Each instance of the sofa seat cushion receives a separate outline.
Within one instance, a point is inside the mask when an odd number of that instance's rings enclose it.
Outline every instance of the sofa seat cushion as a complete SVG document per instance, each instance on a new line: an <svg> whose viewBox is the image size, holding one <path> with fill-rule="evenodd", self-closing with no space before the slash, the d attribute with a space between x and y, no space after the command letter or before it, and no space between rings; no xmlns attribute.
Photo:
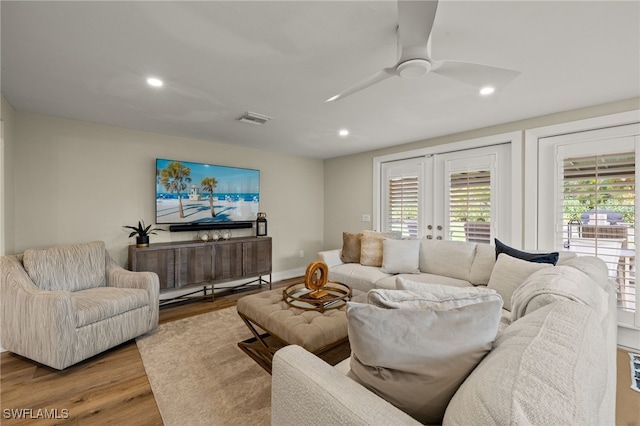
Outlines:
<svg viewBox="0 0 640 426"><path fill-rule="evenodd" d="M96 241L87 243L65 246L60 246L43 249L29 249L24 252L23 259L24 267L32 281L41 289L49 291L74 291L103 286L106 282L106 249L103 241Z"/></svg>
<svg viewBox="0 0 640 426"><path fill-rule="evenodd" d="M353 289L357 289L365 292L373 288L374 288L374 283L383 278L390 277L393 275L382 272L379 267L367 266L355 263L348 263L335 266L330 268L328 277L329 281L339 282L348 285Z"/></svg>
<svg viewBox="0 0 640 426"><path fill-rule="evenodd" d="M140 289L105 287L99 287L78 291L71 294L75 300L76 306L76 327L80 327L95 323L138 308L149 305L149 294L146 290Z"/></svg>
<svg viewBox="0 0 640 426"><path fill-rule="evenodd" d="M464 289L443 286L439 286L438 293L422 293L399 290L371 290L368 294L368 304L348 303L347 308L348 332L352 350L350 377L422 423L429 424L440 423L449 400L470 372L490 349L496 336L502 303L501 297L491 290L472 287Z"/></svg>
<svg viewBox="0 0 640 426"><path fill-rule="evenodd" d="M604 397L608 374L615 375L615 371L607 371L607 350L603 333L598 323L598 312L585 305L568 301L563 301L550 304L514 322L496 339L493 350L487 355L460 387L448 405L443 424L448 425L595 425L599 423L598 411Z"/></svg>
<svg viewBox="0 0 640 426"><path fill-rule="evenodd" d="M394 289L398 288L396 283L398 278L401 278L412 282L430 284L446 285L456 287L473 287L470 282L463 280L440 275L425 273L419 274L399 274L383 278L375 282L374 288L387 289Z"/></svg>

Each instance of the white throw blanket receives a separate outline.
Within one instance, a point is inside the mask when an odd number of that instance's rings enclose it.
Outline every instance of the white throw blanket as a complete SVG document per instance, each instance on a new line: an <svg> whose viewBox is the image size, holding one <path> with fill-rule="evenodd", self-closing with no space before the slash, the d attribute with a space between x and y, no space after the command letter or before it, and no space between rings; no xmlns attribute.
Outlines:
<svg viewBox="0 0 640 426"><path fill-rule="evenodd" d="M557 300L569 300L581 303L591 307L605 315L607 311L607 294L592 278L583 272L571 266L557 266L538 271L530 276L524 283L517 288L513 294L511 302L511 320L515 321L523 316Z"/></svg>

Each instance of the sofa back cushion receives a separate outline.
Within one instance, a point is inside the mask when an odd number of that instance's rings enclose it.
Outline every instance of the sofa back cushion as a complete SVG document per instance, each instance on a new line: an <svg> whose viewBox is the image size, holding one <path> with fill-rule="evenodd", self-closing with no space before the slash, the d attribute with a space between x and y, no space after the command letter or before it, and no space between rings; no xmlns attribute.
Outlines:
<svg viewBox="0 0 640 426"><path fill-rule="evenodd" d="M460 387L448 405L442 425L505 425L594 425L598 423L599 412L604 396L608 374L615 375L615 371L607 371L607 350L603 333L598 323L596 311L585 305L568 301L551 303L513 323L496 339L493 349L475 369ZM610 418L608 424L613 424L616 419Z"/></svg>
<svg viewBox="0 0 640 426"><path fill-rule="evenodd" d="M490 290L471 287L448 289L444 286L432 286L433 293L396 290L371 290L368 294L368 304L349 302L347 306L348 333L352 351L350 376L372 391L422 423L429 424L439 424L450 399L464 379L490 349L496 336L502 303L500 297Z"/></svg>
<svg viewBox="0 0 640 426"><path fill-rule="evenodd" d="M420 251L420 271L423 272L455 278L467 281L470 281L471 271L471 266L475 257L476 247L476 243L454 241L434 240L430 240L425 238L421 240Z"/></svg>
<svg viewBox="0 0 640 426"><path fill-rule="evenodd" d="M504 253L500 253L492 272L488 285L488 287L497 291L502 297L504 301L504 309L511 312L511 299L514 292L525 280L535 272L547 268L553 268L553 264L545 263L532 262L512 257Z"/></svg>
<svg viewBox="0 0 640 426"><path fill-rule="evenodd" d="M489 281L492 271L496 261L496 254L495 247L491 245L482 243L478 243L476 246L476 252L470 271L470 282L475 285L487 285Z"/></svg>
<svg viewBox="0 0 640 426"><path fill-rule="evenodd" d="M24 267L32 281L41 289L49 291L77 291L89 288L104 286L106 282L106 249L103 241L97 241L75 245L60 246L43 249L29 249L24 252L23 261Z"/></svg>

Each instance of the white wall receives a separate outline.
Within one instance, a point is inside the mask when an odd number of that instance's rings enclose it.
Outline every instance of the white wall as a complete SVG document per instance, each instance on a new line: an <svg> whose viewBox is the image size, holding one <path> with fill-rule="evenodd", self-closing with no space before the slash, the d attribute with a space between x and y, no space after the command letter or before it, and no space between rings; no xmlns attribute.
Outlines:
<svg viewBox="0 0 640 426"><path fill-rule="evenodd" d="M306 266L323 246L323 196L323 161L274 153L213 142L163 135L17 111L15 115L15 148L10 160L14 162L15 216L9 225L14 227L15 241L10 252L18 253L28 248L104 240L110 253L121 265L126 266L128 245L135 242L121 226L135 224L140 219L153 224L155 216L155 158L164 158L259 169L261 173L261 211L267 212L269 234L273 239L273 268L275 273L303 273ZM194 232L167 232L151 236L152 242L194 239ZM233 230L234 235L251 235L253 230ZM300 249L305 251L305 258L299 258Z"/></svg>
<svg viewBox="0 0 640 426"><path fill-rule="evenodd" d="M357 232L363 229L371 229L371 223L361 222L362 213L370 213L373 209L373 158L384 155L489 136L545 126L622 112L640 109L640 97L627 100L534 118L447 136L440 137L369 152L325 160L325 218L324 249L329 249L342 247L342 231ZM528 161L535 161L535 159L522 159Z"/></svg>
<svg viewBox="0 0 640 426"><path fill-rule="evenodd" d="M2 96L1 100L0 119L2 122L2 135L0 145L0 187L1 191L0 196L0 255L12 252L14 245L14 231L13 227L14 215L14 180L13 175L14 171L13 156L15 141L14 133L15 123L15 112L8 102Z"/></svg>

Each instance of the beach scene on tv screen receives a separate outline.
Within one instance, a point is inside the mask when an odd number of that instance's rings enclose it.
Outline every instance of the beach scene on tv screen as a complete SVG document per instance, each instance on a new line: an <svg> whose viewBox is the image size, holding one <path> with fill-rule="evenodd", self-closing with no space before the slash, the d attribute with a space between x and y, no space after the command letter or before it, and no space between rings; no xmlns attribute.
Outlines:
<svg viewBox="0 0 640 426"><path fill-rule="evenodd" d="M259 170L214 165L181 161L156 159L156 223L205 223L255 220L259 207L259 186L260 174Z"/></svg>

